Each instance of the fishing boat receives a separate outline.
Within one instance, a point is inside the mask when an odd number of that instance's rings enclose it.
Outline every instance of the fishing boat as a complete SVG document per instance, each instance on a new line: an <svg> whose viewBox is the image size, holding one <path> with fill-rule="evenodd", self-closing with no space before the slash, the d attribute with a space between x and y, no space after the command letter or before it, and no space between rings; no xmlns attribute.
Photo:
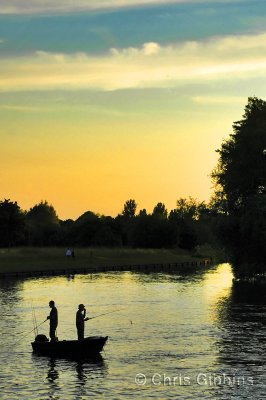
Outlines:
<svg viewBox="0 0 266 400"><path fill-rule="evenodd" d="M34 353L47 356L79 357L80 356L85 357L89 357L98 355L103 349L103 348L106 343L108 336L105 337L97 336L88 337L82 340L60 340L51 342L45 335L40 335L40 334L35 337L35 341L31 343Z"/></svg>

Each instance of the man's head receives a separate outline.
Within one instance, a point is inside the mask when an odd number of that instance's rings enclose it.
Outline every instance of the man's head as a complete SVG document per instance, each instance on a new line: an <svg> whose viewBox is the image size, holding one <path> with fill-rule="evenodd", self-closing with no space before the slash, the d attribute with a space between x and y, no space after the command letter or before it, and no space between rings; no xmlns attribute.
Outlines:
<svg viewBox="0 0 266 400"><path fill-rule="evenodd" d="M51 308L55 306L55 303L52 299L49 303L49 305Z"/></svg>
<svg viewBox="0 0 266 400"><path fill-rule="evenodd" d="M82 311L86 308L85 307L84 304L79 304L78 309Z"/></svg>

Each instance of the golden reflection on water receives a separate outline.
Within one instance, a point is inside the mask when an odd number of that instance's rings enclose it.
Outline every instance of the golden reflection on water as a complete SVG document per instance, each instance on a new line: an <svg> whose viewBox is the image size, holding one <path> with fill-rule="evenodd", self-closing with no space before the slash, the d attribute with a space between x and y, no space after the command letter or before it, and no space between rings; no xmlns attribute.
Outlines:
<svg viewBox="0 0 266 400"><path fill-rule="evenodd" d="M258 298L247 288L232 283L231 265L223 264L204 271L186 275L153 273L149 274L126 272L40 278L1 284L0 301L2 312L0 331L4 350L0 356L2 371L0 378L1 400L11 400L10 394L15 386L21 400L33 400L50 398L64 400L80 399L89 397L102 398L183 398L233 398L235 394L242 398L249 398L246 394L254 393L247 387L224 387L198 386L194 379L198 373L237 374L263 377L265 336L264 332L266 309L261 293ZM24 337L14 346L13 337L20 332L32 330L32 318L31 301L34 306L38 323L42 322L49 312L48 301L55 300L59 313L58 339L76 338L75 315L79 303L85 303L90 316L123 308L123 310L88 322L86 326L86 336L101 334L110 336L101 361L97 363L80 363L68 360L52 360L31 355L30 343L32 335ZM166 387L150 384L153 373L170 376L190 376L192 384ZM136 386L135 375L143 372L148 379L146 387ZM48 322L39 333L48 334ZM257 389L257 398L262 398L260 385Z"/></svg>
<svg viewBox="0 0 266 400"><path fill-rule="evenodd" d="M28 279L23 282L21 290L23 297L24 306L28 312L26 319L32 319L31 305L35 306L35 311L38 323L42 322L49 313L48 301L52 299L56 302L56 305L60 311L60 329L62 333L69 332L75 336L74 321L75 314L78 304L84 303L87 309L87 316L93 316L110 309L110 305L114 309L122 307L125 301L130 302L137 298L142 291L141 286L148 283L153 284L153 294L163 301L168 302L170 297L177 296L173 286L170 292L164 290L164 284L168 282L172 283L179 280L179 276L154 273L148 274L142 274L127 272L119 272L110 274L89 274L87 275L51 277L34 279ZM198 276L202 290L202 296L209 308L208 317L209 321L216 321L219 317L219 313L224 309L223 305L227 302L231 295L233 275L229 264L220 264L213 269ZM97 285L97 298L90 296L90 285ZM106 289L107 285L110 293L109 301L106 301ZM186 279L180 291L187 290ZM188 285L191 285L189 277L187 277ZM180 314L180 310L176 308L175 312ZM112 281L116 283L112 290ZM121 290L116 290L117 286L121 286ZM171 310L166 310L165 317ZM89 287L86 292L85 287ZM73 292L73 283L75 289Z"/></svg>
<svg viewBox="0 0 266 400"><path fill-rule="evenodd" d="M219 320L221 316L220 314L224 312L225 307L225 303L227 303L231 297L233 281L233 276L230 264L226 263L217 266L215 270L209 272L205 275L203 283L204 292L204 296L205 296L210 308L210 312L209 317L210 321L215 321Z"/></svg>

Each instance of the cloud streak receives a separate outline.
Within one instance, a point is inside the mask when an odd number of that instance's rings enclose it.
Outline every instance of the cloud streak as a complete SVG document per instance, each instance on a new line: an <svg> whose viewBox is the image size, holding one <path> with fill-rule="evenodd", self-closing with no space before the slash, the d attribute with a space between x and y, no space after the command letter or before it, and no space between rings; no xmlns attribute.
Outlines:
<svg viewBox="0 0 266 400"><path fill-rule="evenodd" d="M229 105L236 104L245 104L246 100L246 97L236 96L210 96L204 95L206 96L196 96L192 97L192 101L195 103L203 105L226 105L231 104Z"/></svg>
<svg viewBox="0 0 266 400"><path fill-rule="evenodd" d="M141 48L132 47L123 49L112 48L105 56L93 56L87 53L65 54L56 54L40 51L30 57L20 58L15 63L14 58L2 60L0 67L0 91L50 90L63 89L90 89L108 91L125 89L158 88L169 88L185 84L198 83L218 80L245 79L252 77L266 77L266 32L258 35L248 36L233 36L203 41L184 42L174 45L162 47L156 42L145 43Z"/></svg>
<svg viewBox="0 0 266 400"><path fill-rule="evenodd" d="M7 104L0 104L0 110L10 111L25 112L36 112L43 111L43 108L32 107L28 106L23 106Z"/></svg>
<svg viewBox="0 0 266 400"><path fill-rule="evenodd" d="M106 9L113 9L131 7L154 5L179 4L180 3L202 3L209 2L209 0L133 0L129 1L125 0L50 0L42 1L44 0L1 0L0 7L0 14L48 14L87 11ZM219 2L229 3L229 0L212 0L212 3ZM233 0L238 2L242 0Z"/></svg>

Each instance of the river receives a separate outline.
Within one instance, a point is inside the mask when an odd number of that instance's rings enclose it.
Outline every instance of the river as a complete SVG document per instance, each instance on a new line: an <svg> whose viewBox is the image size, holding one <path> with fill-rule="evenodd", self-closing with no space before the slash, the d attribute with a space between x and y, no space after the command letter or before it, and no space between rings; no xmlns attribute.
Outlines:
<svg viewBox="0 0 266 400"><path fill-rule="evenodd" d="M32 278L0 281L1 318L0 323L1 345L0 400L81 400L89 398L102 399L253 399L265 399L265 378L266 308L265 287L233 282L230 264L220 264L208 270L187 275L152 273L115 272L63 277ZM86 322L86 336L95 335L110 336L100 359L94 361L80 360L54 359L33 355L30 343L33 338L32 312L34 306L37 323L44 321L49 312L48 301L55 300L59 315L58 339L76 339L75 316L78 303L85 303L89 316L118 311ZM48 321L39 327L39 332L48 335Z"/></svg>

